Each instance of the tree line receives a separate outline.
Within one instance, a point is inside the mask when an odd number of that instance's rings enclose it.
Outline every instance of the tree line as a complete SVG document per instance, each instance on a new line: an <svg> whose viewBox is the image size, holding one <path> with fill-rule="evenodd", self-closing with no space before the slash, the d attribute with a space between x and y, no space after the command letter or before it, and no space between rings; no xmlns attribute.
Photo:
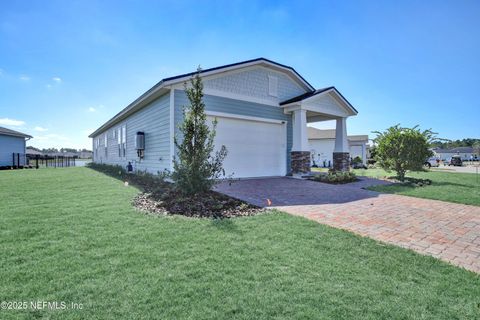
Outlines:
<svg viewBox="0 0 480 320"><path fill-rule="evenodd" d="M41 149L31 146L27 146L27 149L33 150L44 153L62 153L69 152L73 153L82 152L91 152L91 151L84 148L83 149L65 148L59 148L61 149L53 148L45 148Z"/></svg>
<svg viewBox="0 0 480 320"><path fill-rule="evenodd" d="M460 147L469 147L480 148L480 139L470 138L465 138L467 139L457 140L436 140L432 142L431 141L431 146L443 149L450 149Z"/></svg>

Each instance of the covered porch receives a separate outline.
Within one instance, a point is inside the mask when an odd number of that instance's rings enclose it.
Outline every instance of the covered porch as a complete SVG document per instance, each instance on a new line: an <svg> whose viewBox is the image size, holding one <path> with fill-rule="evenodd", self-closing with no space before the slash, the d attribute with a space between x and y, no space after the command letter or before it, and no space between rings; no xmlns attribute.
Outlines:
<svg viewBox="0 0 480 320"><path fill-rule="evenodd" d="M292 114L293 124L293 143L291 151L291 171L293 175L302 175L310 172L311 155L308 141L307 124L332 120L336 121L335 145L333 155L333 169L343 171L349 170L350 162L349 147L347 137L347 118L356 115L358 112L341 94L335 87L329 87L301 95L283 102L280 105L284 108L284 112L288 114Z"/></svg>

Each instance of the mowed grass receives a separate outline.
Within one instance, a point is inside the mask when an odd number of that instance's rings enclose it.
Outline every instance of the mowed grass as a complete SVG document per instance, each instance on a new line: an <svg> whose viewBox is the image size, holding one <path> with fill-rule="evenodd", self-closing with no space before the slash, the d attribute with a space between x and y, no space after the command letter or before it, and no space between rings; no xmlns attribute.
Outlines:
<svg viewBox="0 0 480 320"><path fill-rule="evenodd" d="M407 177L430 179L433 184L421 187L414 187L406 185L375 186L368 189L382 192L399 194L416 197L440 200L452 202L480 206L480 174L467 173L441 172L429 171L424 172L411 172L407 173ZM396 176L394 172L389 172L379 169L359 169L354 171L358 176L367 176L376 178Z"/></svg>
<svg viewBox="0 0 480 320"><path fill-rule="evenodd" d="M250 217L219 221L191 219L180 217L151 217L135 211L129 203L138 191L132 187L126 187L119 181L87 168L0 171L0 301L62 301L82 304L82 310L0 310L0 319L269 319L474 319L480 317L480 276L411 251L383 244L301 218L278 212Z"/></svg>

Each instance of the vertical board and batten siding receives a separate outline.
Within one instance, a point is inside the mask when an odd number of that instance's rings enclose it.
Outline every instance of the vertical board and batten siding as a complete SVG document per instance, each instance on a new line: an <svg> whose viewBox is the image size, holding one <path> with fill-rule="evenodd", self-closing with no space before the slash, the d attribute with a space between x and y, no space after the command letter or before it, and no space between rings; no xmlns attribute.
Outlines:
<svg viewBox="0 0 480 320"><path fill-rule="evenodd" d="M9 166L13 165L13 156L12 158L13 153L20 153L20 164L23 165L25 164L25 137L18 137L7 135L0 135L0 166Z"/></svg>
<svg viewBox="0 0 480 320"><path fill-rule="evenodd" d="M95 146L95 140L100 137L100 146L94 156L94 162L116 165L125 166L131 161L136 170L145 171L155 174L166 169L170 169L170 127L169 116L170 112L169 95L167 94L160 97L142 109L138 111L109 129L94 137L93 142L93 150L96 151ZM114 132L126 124L126 157L119 157L117 136ZM136 132L141 131L145 133L145 147L144 158L140 159L137 154L135 147ZM105 157L105 149L104 137L107 133L107 157Z"/></svg>
<svg viewBox="0 0 480 320"><path fill-rule="evenodd" d="M283 109L284 108L244 101L209 95L204 95L204 101L207 111L219 112L247 116L265 118L277 120L287 121L287 163L286 165L287 171L290 171L290 153L292 146L292 120L291 115L284 114ZM178 125L175 126L175 134L178 138L179 134L178 124L183 120L183 106L188 106L189 102L184 91L182 90L175 90L174 95L174 123Z"/></svg>

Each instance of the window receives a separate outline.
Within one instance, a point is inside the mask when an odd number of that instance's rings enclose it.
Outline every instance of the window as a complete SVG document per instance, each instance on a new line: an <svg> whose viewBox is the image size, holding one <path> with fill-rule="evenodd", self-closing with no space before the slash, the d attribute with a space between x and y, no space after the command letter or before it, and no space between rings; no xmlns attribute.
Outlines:
<svg viewBox="0 0 480 320"><path fill-rule="evenodd" d="M105 155L106 159L108 155L108 148L107 150L108 141L108 137L107 133L105 133L104 140L104 147Z"/></svg>
<svg viewBox="0 0 480 320"><path fill-rule="evenodd" d="M270 96L278 97L278 78L275 76L268 75L268 86L269 84L268 92Z"/></svg>
<svg viewBox="0 0 480 320"><path fill-rule="evenodd" d="M98 156L98 150L100 142L100 138L96 138L95 140L94 138L94 142L95 156L99 157Z"/></svg>
<svg viewBox="0 0 480 320"><path fill-rule="evenodd" d="M118 152L118 156L121 157L121 145L122 141L121 136L121 128L118 128L117 131L117 138Z"/></svg>
<svg viewBox="0 0 480 320"><path fill-rule="evenodd" d="M126 157L126 126L125 124L122 128L122 147L123 157Z"/></svg>

